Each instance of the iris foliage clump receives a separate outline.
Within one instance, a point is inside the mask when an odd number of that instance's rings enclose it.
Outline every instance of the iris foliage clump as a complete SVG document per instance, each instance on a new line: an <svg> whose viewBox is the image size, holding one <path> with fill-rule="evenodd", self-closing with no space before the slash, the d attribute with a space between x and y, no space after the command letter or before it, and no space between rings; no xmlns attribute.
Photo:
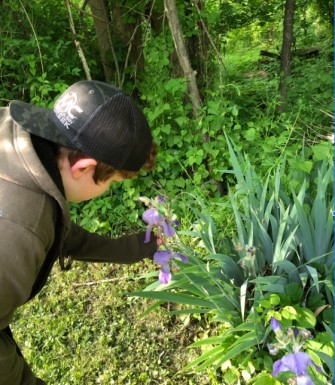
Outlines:
<svg viewBox="0 0 335 385"><path fill-rule="evenodd" d="M247 157L242 155L227 136L232 168L229 172L235 177L236 185L230 189L229 197L236 230L232 236L225 234L225 223L215 223L204 201L194 197L192 203L187 202L195 217L190 230L179 230L178 252L185 254L188 258L187 265L181 264L168 284L153 283L143 291L130 294L134 296L156 299L156 306L151 306L150 311L156 310L165 302L173 302L180 305L169 314L185 315L190 321L195 317L211 325L207 336L192 343L190 348L201 348L202 353L183 369L200 372L212 367L220 373L225 383L279 384L277 373L289 371L296 373L296 384L324 384L330 381L333 375L333 313L331 309L333 301L333 220L332 216L333 200L333 162L332 158L317 162L313 171L305 176L297 192L283 183L286 167L285 158L273 172L262 178L257 173ZM269 353L267 347L271 340L270 321L278 339L284 335L281 326L273 326L275 318L291 331L295 344L292 354L273 362L274 347ZM314 338L303 340L307 352L300 352L297 347L303 333ZM309 366L319 368L310 373Z"/></svg>

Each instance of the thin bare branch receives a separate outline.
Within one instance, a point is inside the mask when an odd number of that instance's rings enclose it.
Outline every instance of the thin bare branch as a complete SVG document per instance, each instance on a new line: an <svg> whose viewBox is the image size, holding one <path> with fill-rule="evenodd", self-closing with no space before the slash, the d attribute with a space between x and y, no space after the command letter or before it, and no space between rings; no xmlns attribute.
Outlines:
<svg viewBox="0 0 335 385"><path fill-rule="evenodd" d="M193 3L196 8L197 11L200 18L200 21L203 28L208 38L211 45L217 56L219 69L219 73L220 85L222 85L222 74L223 70L221 69L225 68L225 66L222 59L221 60L221 55L214 42L203 19L202 19L200 10L198 5L195 0L192 0Z"/></svg>
<svg viewBox="0 0 335 385"><path fill-rule="evenodd" d="M193 113L196 118L199 117L202 104L198 87L196 77L196 72L192 69L189 56L184 39L181 29L178 15L177 13L176 4L174 0L164 0L164 4L165 12L167 16L174 44L179 61L185 77L187 80L193 109Z"/></svg>
<svg viewBox="0 0 335 385"><path fill-rule="evenodd" d="M86 76L87 80L91 80L90 70L85 57L84 53L82 49L79 41L76 36L77 36L71 11L69 0L64 0L65 2L66 7L71 31L73 35L74 42L84 69Z"/></svg>
<svg viewBox="0 0 335 385"><path fill-rule="evenodd" d="M44 68L43 64L42 55L39 42L34 27L28 14L24 6L21 1L22 0L19 0L21 6L26 16L33 33L36 43L39 52L39 56L41 65L42 73L44 73Z"/></svg>
<svg viewBox="0 0 335 385"><path fill-rule="evenodd" d="M105 283L120 281L125 280L129 280L132 278L126 277L121 277L119 278L103 279L103 280L87 282L83 283L73 283L72 287L73 286L75 288L89 286L93 286Z"/></svg>

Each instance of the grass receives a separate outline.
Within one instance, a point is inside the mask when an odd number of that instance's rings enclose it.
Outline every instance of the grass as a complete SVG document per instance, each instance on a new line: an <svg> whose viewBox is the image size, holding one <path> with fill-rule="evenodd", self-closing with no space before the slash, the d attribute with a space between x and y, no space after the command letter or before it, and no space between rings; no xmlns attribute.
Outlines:
<svg viewBox="0 0 335 385"><path fill-rule="evenodd" d="M47 285L35 299L18 310L12 325L13 333L27 360L36 374L45 380L48 384L67 385L115 384L119 385L128 384L134 385L155 384L169 385L176 384L203 385L212 383L208 375L182 374L178 373L189 361L195 358L196 352L185 349L202 330L202 325L196 319L185 325L182 319L164 315L164 308L143 317L141 317L150 304L149 300L130 298L125 295L126 292L140 289L148 280L137 280L137 276L152 269L153 262L142 262L132 266L76 263L70 272L62 272L55 266Z"/></svg>

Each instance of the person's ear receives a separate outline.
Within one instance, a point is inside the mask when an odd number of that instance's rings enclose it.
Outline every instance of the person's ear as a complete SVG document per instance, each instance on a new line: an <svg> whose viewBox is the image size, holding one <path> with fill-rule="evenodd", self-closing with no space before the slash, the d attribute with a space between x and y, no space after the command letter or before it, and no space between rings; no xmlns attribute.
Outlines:
<svg viewBox="0 0 335 385"><path fill-rule="evenodd" d="M95 159L91 158L82 158L75 162L71 167L71 172L72 176L74 179L78 179L82 175L94 170L95 166L97 165L97 161Z"/></svg>

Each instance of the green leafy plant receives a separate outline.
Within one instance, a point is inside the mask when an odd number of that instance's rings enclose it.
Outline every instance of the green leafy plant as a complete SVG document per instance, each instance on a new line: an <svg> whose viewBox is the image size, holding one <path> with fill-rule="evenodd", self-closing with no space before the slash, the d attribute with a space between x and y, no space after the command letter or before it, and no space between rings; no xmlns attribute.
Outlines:
<svg viewBox="0 0 335 385"><path fill-rule="evenodd" d="M220 230L204 207L193 210L197 219L191 231L180 231L181 235L197 239L199 243L186 246L180 243L179 250L189 257L189 263L177 272L170 284L162 286L154 283L141 292L130 294L158 300L151 310L168 301L180 304L181 308L171 313L176 314L186 314L190 317L200 314L213 325L213 335L190 346L204 348L202 355L185 367L185 371L195 367L198 372L210 367L222 370L224 376L232 376L231 384L241 377L234 372L244 369L251 362L264 359L264 365L259 364L254 374L260 375L258 384L263 381L264 371L268 371L272 364L272 359L264 349L270 330L268 324L270 315L281 310L284 315L302 327L314 328L323 333L327 333L327 328L333 326L333 318L324 312L333 302L333 287L331 280L333 265L331 255L333 239L331 212L333 201L331 192L333 163L329 159L319 163L314 173L306 176L297 195L291 190L286 191L280 180L285 171L285 161L276 168L273 178L271 173L263 181L257 174L247 158L242 156L227 137L227 142L233 168L232 173L237 183L230 193L231 204L234 212L237 235L235 239L219 238ZM302 246L308 241L309 247ZM313 315L314 310L319 317ZM227 369L228 362L231 367Z"/></svg>

